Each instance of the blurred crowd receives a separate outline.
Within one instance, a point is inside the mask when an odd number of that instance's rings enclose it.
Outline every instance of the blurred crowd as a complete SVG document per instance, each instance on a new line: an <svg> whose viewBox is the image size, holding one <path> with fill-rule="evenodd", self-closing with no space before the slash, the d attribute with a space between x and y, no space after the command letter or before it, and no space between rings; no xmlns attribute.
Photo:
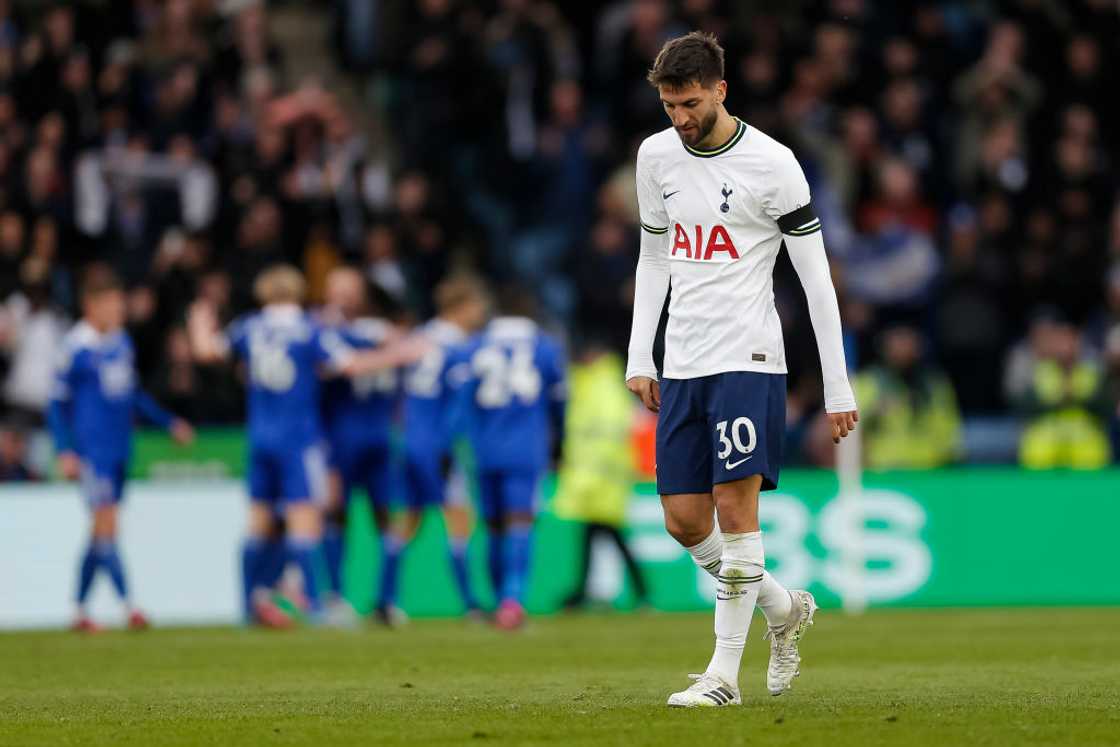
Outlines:
<svg viewBox="0 0 1120 747"><path fill-rule="evenodd" d="M332 14L330 48L369 111L355 112L321 84L293 76L271 27L277 8L254 0L92 0L57 3L0 1L0 338L4 408L0 442L0 480L33 477L27 437L41 421L57 346L75 312L75 287L84 263L109 261L128 282L129 322L146 386L175 412L200 423L237 423L243 417L239 389L229 375L192 364L182 324L184 309L205 296L229 318L251 306L251 283L261 268L282 259L305 268L313 301L329 268L346 262L363 268L384 312L406 322L430 316L433 286L454 268L474 267L496 282L517 281L538 291L549 322L576 339L593 337L621 353L628 337L638 237L632 166L639 141L669 124L644 74L664 40L696 28L716 32L727 50L728 111L793 147L810 181L834 268L862 415L868 464L884 467L930 467L966 458L976 435L1010 433L1012 454L1029 466L1099 466L1116 454L1120 397L1120 211L1116 175L1120 15L1115 0L782 0L621 0L596 4L533 0L341 0L285 4L282 10ZM831 455L819 425L821 383L811 327L795 274L782 262L774 285L790 355L790 452L803 462L827 463ZM1015 419L1022 429L968 428Z"/></svg>

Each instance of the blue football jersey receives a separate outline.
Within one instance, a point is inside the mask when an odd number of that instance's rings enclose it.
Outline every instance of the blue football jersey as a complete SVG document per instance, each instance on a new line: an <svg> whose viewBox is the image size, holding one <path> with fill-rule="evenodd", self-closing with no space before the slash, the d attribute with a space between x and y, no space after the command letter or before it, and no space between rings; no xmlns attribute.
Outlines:
<svg viewBox="0 0 1120 747"><path fill-rule="evenodd" d="M448 449L454 436L453 423L454 394L448 387L447 374L455 347L466 341L466 335L459 327L447 321L436 318L426 323L419 332L432 343L432 347L419 362L406 368L404 372L404 441L408 451L429 451L439 454Z"/></svg>
<svg viewBox="0 0 1120 747"><path fill-rule="evenodd" d="M323 382L322 411L327 433L333 447L351 444L388 444L392 418L398 394L398 373L394 368L376 373L357 377L330 377ZM389 323L381 319L365 318L327 329L335 331L346 345L354 349L373 349L383 344L392 329Z"/></svg>
<svg viewBox="0 0 1120 747"><path fill-rule="evenodd" d="M58 451L72 450L87 460L103 464L122 463L129 458L134 417L138 414L152 423L165 427L170 425L172 416L156 404L137 384L133 343L125 330L102 335L85 321L78 323L65 337L60 361L56 371L48 420Z"/></svg>
<svg viewBox="0 0 1120 747"><path fill-rule="evenodd" d="M479 470L522 471L540 472L547 466L550 446L562 421L566 395L565 363L561 348L553 338L541 332L534 322L526 318L505 317L492 320L485 330L456 352L449 377L459 391L466 416L466 426Z"/></svg>
<svg viewBox="0 0 1120 747"><path fill-rule="evenodd" d="M229 348L248 365L248 436L251 444L266 444L295 449L320 440L324 436L320 412L320 368L341 364L352 350L337 333L324 329L298 306L276 305L241 317L233 322L225 332Z"/></svg>

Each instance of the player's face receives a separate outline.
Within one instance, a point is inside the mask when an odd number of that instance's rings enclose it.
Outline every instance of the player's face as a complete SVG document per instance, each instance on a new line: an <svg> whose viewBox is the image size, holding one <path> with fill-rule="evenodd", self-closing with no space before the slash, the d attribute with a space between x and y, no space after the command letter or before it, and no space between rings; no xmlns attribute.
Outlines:
<svg viewBox="0 0 1120 747"><path fill-rule="evenodd" d="M364 303L364 295L363 282L360 275L350 272L337 272L331 274L328 278L325 296L327 305L336 308L345 316L349 318L359 314Z"/></svg>
<svg viewBox="0 0 1120 747"><path fill-rule="evenodd" d="M84 302L85 315L90 323L97 329L104 332L119 329L124 325L126 312L125 296L122 290L107 290L87 298Z"/></svg>
<svg viewBox="0 0 1120 747"><path fill-rule="evenodd" d="M474 297L464 303L462 311L462 322L466 328L471 331L479 328L485 323L488 312L488 306L484 298L480 297Z"/></svg>
<svg viewBox="0 0 1120 747"><path fill-rule="evenodd" d="M681 88L659 87L659 93L664 108L681 140L689 146L696 146L707 138L717 122L719 107L726 95L726 81L720 81L710 87L705 87L697 82Z"/></svg>

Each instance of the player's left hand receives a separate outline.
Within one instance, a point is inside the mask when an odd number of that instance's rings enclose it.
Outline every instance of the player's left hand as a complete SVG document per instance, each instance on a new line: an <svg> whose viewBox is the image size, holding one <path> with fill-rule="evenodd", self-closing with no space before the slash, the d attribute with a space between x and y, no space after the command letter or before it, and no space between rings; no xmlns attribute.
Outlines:
<svg viewBox="0 0 1120 747"><path fill-rule="evenodd" d="M830 424L832 437L834 443L838 444L841 438L845 437L856 428L855 424L859 421L858 411L854 410L853 411L834 413L828 413L827 418Z"/></svg>
<svg viewBox="0 0 1120 747"><path fill-rule="evenodd" d="M188 422L182 419L175 419L172 423L169 429L172 439L178 444L184 446L192 444L195 439L195 430Z"/></svg>

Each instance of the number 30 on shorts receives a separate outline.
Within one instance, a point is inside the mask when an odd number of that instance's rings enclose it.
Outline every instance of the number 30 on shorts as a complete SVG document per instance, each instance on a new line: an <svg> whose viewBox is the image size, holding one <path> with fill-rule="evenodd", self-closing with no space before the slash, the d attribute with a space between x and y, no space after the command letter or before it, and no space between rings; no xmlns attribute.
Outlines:
<svg viewBox="0 0 1120 747"><path fill-rule="evenodd" d="M733 450L737 451L742 454L750 454L755 450L757 443L756 429L752 421L745 416L737 418L733 421L724 420L717 423L716 428L720 444L720 449L717 455L719 459L725 459L730 456ZM747 438L744 443L744 430Z"/></svg>

